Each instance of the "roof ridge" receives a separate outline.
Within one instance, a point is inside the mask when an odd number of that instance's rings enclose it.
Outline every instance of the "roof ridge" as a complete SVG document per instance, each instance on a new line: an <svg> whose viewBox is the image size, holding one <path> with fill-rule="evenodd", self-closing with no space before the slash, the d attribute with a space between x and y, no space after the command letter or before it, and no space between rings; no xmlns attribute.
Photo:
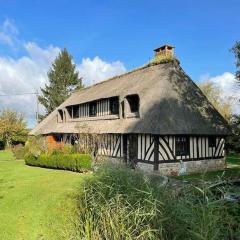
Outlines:
<svg viewBox="0 0 240 240"><path fill-rule="evenodd" d="M108 81L110 81L115 79L129 74L145 68L149 67L149 64L145 64L145 65L138 67L134 69L128 71L124 73L117 75L114 76L106 79L102 81L98 82L86 87L76 90L75 89L72 93L80 92L81 91L88 89L97 85L104 83Z"/></svg>
<svg viewBox="0 0 240 240"><path fill-rule="evenodd" d="M162 64L167 64L173 61L168 61L170 62L165 62L155 63L155 62L153 63L151 62L144 65L128 71L122 74L117 75L109 78L105 80L101 81L86 87L82 88L78 90L73 91L72 93L77 93L82 91L104 83L126 75L130 74L134 72L136 72L149 67Z"/></svg>

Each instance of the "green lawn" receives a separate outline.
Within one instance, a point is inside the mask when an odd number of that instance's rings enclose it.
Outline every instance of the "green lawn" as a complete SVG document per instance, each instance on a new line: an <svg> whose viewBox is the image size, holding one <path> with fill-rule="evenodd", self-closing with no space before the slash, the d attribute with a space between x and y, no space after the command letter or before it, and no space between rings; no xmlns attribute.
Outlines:
<svg viewBox="0 0 240 240"><path fill-rule="evenodd" d="M15 159L11 151L0 151L0 161L4 161L15 160Z"/></svg>
<svg viewBox="0 0 240 240"><path fill-rule="evenodd" d="M7 240L38 240L71 239L71 231L74 231L73 223L74 217L75 204L73 195L77 190L81 183L85 175L68 171L54 170L26 166L23 160L16 160L10 151L0 151L0 239ZM240 156L229 156L227 159L229 170L225 171L225 175L236 177L240 177ZM204 174L209 179L222 175L223 171L211 172ZM202 178L202 174L194 174L196 175L177 177L181 179L197 179Z"/></svg>
<svg viewBox="0 0 240 240"><path fill-rule="evenodd" d="M69 235L71 230L71 220L68 216L73 216L74 204L73 195L83 179L84 175L67 171L53 170L26 166L23 160L15 160L10 151L0 151L0 239L7 240L22 239L26 240L37 239L41 240L50 239L70 239Z"/></svg>

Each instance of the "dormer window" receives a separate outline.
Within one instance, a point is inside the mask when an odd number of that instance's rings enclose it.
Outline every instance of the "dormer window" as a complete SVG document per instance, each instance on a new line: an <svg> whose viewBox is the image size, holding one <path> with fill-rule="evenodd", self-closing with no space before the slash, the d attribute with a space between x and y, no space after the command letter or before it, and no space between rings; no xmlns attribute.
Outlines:
<svg viewBox="0 0 240 240"><path fill-rule="evenodd" d="M79 118L79 105L76 105L72 106L72 117L75 118Z"/></svg>
<svg viewBox="0 0 240 240"><path fill-rule="evenodd" d="M97 114L97 103L95 100L94 102L90 102L89 105L89 116L92 117L96 116Z"/></svg>
<svg viewBox="0 0 240 240"><path fill-rule="evenodd" d="M128 102L131 114L132 113L138 113L139 111L139 96L136 94L132 94L134 95L128 95L126 98Z"/></svg>
<svg viewBox="0 0 240 240"><path fill-rule="evenodd" d="M117 97L112 97L109 99L110 105L110 114L119 114L119 98Z"/></svg>
<svg viewBox="0 0 240 240"><path fill-rule="evenodd" d="M58 122L63 122L63 110L59 109L58 112Z"/></svg>
<svg viewBox="0 0 240 240"><path fill-rule="evenodd" d="M72 118L72 106L68 106L66 107L69 118Z"/></svg>

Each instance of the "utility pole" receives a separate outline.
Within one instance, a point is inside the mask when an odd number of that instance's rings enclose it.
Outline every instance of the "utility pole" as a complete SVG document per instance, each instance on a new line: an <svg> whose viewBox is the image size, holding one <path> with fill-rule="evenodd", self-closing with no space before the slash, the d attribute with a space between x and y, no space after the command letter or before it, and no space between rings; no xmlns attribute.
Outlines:
<svg viewBox="0 0 240 240"><path fill-rule="evenodd" d="M39 94L38 90L34 91L36 92L19 93L7 94L0 94L0 97L6 97L15 96L30 95L35 95L36 97L36 113L34 110L33 108L33 110L35 113L35 114L37 125L40 121L39 116L39 102L38 98Z"/></svg>
<svg viewBox="0 0 240 240"><path fill-rule="evenodd" d="M37 89L35 95L36 93L36 121L38 125L39 122L39 103L38 96L39 94Z"/></svg>

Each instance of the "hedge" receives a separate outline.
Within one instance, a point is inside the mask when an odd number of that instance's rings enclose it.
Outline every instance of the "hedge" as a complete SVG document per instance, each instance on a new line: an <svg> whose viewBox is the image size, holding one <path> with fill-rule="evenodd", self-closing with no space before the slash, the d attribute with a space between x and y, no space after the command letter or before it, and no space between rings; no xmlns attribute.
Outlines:
<svg viewBox="0 0 240 240"><path fill-rule="evenodd" d="M26 156L25 154L25 162L27 165L40 167L56 169L68 170L78 172L84 172L90 170L91 170L92 160L91 156L86 154L42 154L38 157L36 157L31 154L27 154Z"/></svg>

